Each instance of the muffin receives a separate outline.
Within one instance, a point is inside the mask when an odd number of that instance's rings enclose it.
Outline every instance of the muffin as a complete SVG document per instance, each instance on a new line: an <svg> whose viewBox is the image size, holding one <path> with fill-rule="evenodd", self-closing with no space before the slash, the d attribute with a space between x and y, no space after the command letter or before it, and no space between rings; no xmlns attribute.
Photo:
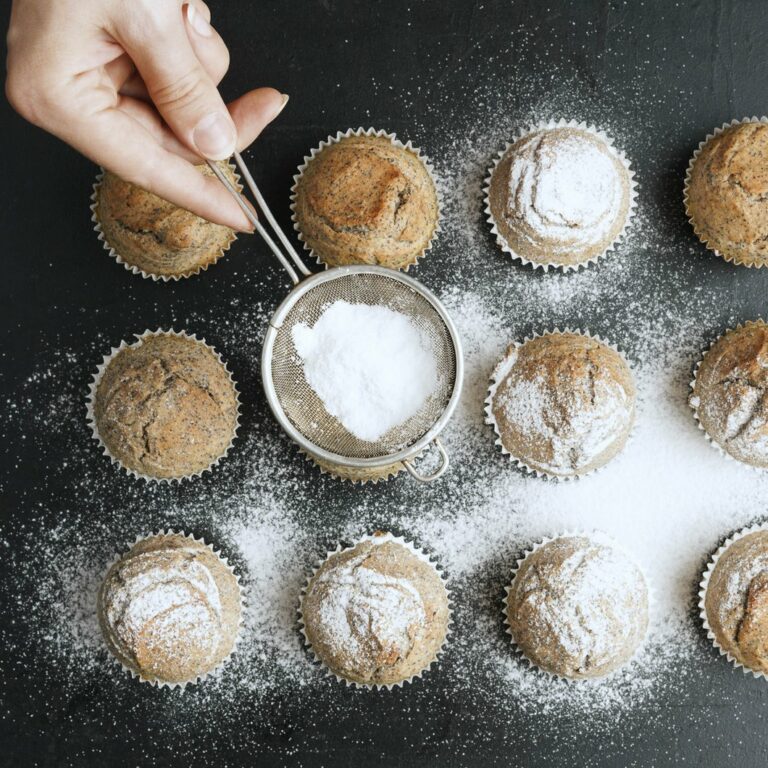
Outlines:
<svg viewBox="0 0 768 768"><path fill-rule="evenodd" d="M196 475L208 469L228 451L238 426L239 401L235 386L226 367L214 350L192 336L160 331L143 335L134 345L123 346L101 366L91 390L89 409L95 436L102 442L108 454L130 472L146 478L161 480L179 479Z"/></svg>
<svg viewBox="0 0 768 768"><path fill-rule="evenodd" d="M188 277L216 262L237 237L231 228L209 222L105 170L101 179L95 186L92 209L97 231L118 261L134 272L164 280ZM223 160L218 165L236 187L240 188L234 169ZM205 164L198 167L202 175L213 176L211 169Z"/></svg>
<svg viewBox="0 0 768 768"><path fill-rule="evenodd" d="M122 665L143 681L159 685L182 685L206 676L229 657L235 645L240 627L242 607L239 582L230 567L205 543L183 534L163 533L136 541L131 549L111 566L98 593L97 606L98 619L107 648Z"/></svg>
<svg viewBox="0 0 768 768"><path fill-rule="evenodd" d="M722 335L705 354L695 374L690 401L700 425L708 437L728 455L737 460L761 469L768 468L768 404L765 399L768 388L768 327L762 320L748 323Z"/></svg>
<svg viewBox="0 0 768 768"><path fill-rule="evenodd" d="M620 452L626 443L635 419L636 389L630 369L621 354L606 344L589 336L571 332L553 332L510 346L493 374L486 410L488 423L493 425L498 437L497 442L523 469L554 478L570 478L586 474L604 465Z"/></svg>
<svg viewBox="0 0 768 768"><path fill-rule="evenodd" d="M417 151L396 141L394 137L385 133L361 130L347 135L339 134L306 159L295 179L292 208L295 225L305 246L326 266L357 264L379 265L396 269L407 269L429 248L438 225L439 212L437 192L429 170Z"/></svg>
<svg viewBox="0 0 768 768"><path fill-rule="evenodd" d="M523 262L546 268L574 269L597 259L617 242L629 221L634 201L633 175L624 156L617 151L605 135L583 125L561 121L532 129L508 146L497 161L486 183L486 212L500 248Z"/></svg>
<svg viewBox="0 0 768 768"><path fill-rule="evenodd" d="M705 627L717 647L739 666L743 666L757 674L768 675L768 532L761 526L741 532L724 544L710 563L703 579L700 606Z"/></svg>
<svg viewBox="0 0 768 768"><path fill-rule="evenodd" d="M304 636L314 655L337 677L355 685L388 687L398 685L419 675L435 661L446 639L450 615L447 591L439 574L429 560L404 542L384 533L377 533L354 546L331 554L312 575L302 596L300 614Z"/></svg>
<svg viewBox="0 0 768 768"><path fill-rule="evenodd" d="M601 677L620 667L629 660L644 637L648 625L649 595L643 574L627 556L599 537L564 536L546 542L531 551L519 564L505 598L505 613L508 630L520 652L535 666L553 675L576 680Z"/></svg>
<svg viewBox="0 0 768 768"><path fill-rule="evenodd" d="M685 200L687 214L696 234L705 245L728 261L747 266L761 267L768 263L768 123L752 121L729 125L718 131L701 145L691 160L686 181Z"/></svg>

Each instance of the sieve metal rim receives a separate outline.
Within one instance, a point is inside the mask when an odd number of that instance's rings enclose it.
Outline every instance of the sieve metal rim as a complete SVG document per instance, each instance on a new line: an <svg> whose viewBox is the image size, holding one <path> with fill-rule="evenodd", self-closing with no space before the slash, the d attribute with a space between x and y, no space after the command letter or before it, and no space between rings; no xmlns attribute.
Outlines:
<svg viewBox="0 0 768 768"><path fill-rule="evenodd" d="M325 461L357 468L375 468L410 459L425 449L436 439L452 416L461 395L464 371L463 350L458 332L450 316L441 301L428 289L416 280L403 273L384 267L373 265L348 265L329 268L324 272L307 277L295 286L277 308L269 323L262 348L261 369L263 387L270 409L281 427L301 448ZM456 364L454 383L450 398L439 419L417 442L395 453L372 458L356 458L330 452L308 440L289 420L278 399L272 375L272 361L274 345L279 331L287 315L302 296L321 284L348 276L363 274L374 274L402 283L426 300L437 313L447 328L454 350Z"/></svg>

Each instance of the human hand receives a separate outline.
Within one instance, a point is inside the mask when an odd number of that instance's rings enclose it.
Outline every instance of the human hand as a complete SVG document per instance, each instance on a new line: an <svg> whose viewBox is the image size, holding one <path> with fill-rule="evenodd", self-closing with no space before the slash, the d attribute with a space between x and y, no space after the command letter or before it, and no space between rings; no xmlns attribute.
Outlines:
<svg viewBox="0 0 768 768"><path fill-rule="evenodd" d="M277 116L289 98L270 88L252 90L226 106L216 88L228 68L229 54L223 41L210 24L209 8L199 0L14 0L9 28L6 94L11 104L24 118L64 140L90 159L123 178L209 220L248 232L253 227L218 179L202 175L193 167L203 159L223 159L251 144L267 124Z"/></svg>

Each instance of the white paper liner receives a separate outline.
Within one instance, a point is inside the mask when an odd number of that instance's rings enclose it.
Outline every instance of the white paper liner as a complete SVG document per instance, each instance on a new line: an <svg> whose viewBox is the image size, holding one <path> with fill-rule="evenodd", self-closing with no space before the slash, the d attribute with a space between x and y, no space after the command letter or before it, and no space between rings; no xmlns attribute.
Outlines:
<svg viewBox="0 0 768 768"><path fill-rule="evenodd" d="M700 581L698 594L699 598L698 606L700 611L700 617L708 638L719 652L720 656L726 656L727 660L737 669L741 669L746 674L750 674L755 678L761 678L768 681L768 675L764 672L750 668L732 656L730 652L721 646L709 623L706 611L706 594L712 574L719 559L722 555L733 543L750 534L761 531L768 531L768 523L764 522L743 528L731 536L718 548L709 561Z"/></svg>
<svg viewBox="0 0 768 768"><path fill-rule="evenodd" d="M557 482L568 482L589 476L603 469L622 454L632 442L637 421L637 397L634 406L635 413L632 424L623 446L608 462L585 472L579 472L568 475L558 475L535 468L527 464L525 460L514 455L503 445L500 430L492 410L493 400L499 385L503 380L502 369L507 360L509 346L492 373L487 397L484 402L486 415L485 422L493 427L496 438L495 443L504 455L508 456L511 462L525 473ZM510 345L519 350L527 343L535 339L554 335L573 334L589 338L608 347L617 353L627 365L634 380L634 374L624 353L615 345L609 341L599 336L586 331L566 327L562 329L556 328L539 333L535 332L521 341L515 341Z"/></svg>
<svg viewBox="0 0 768 768"><path fill-rule="evenodd" d="M182 280L199 274L218 262L231 247L233 242L237 239L237 234L233 229L231 238L227 244L221 248L218 256L210 262L199 266L184 274L158 274L147 272L136 265L131 264L124 260L121 256L109 243L97 215L98 199L99 192L104 175L104 169L101 168L94 183L90 200L91 220L94 224L93 228L106 251L115 259L117 263L122 265L129 271L146 279L165 282ZM243 190L239 174L234 165L229 161L228 164L235 176L235 185L239 192Z"/></svg>
<svg viewBox="0 0 768 768"><path fill-rule="evenodd" d="M551 679L579 685L599 683L617 674L635 659L647 639L648 631L655 613L655 602L653 592L645 574L631 553L607 534L596 530L589 532L577 530L575 531L566 531L556 536L545 537L525 550L517 560L510 573L509 583L505 588L505 595L502 601L502 612L505 631L516 654L528 664L531 669ZM574 537L585 538L592 542L606 546L623 554L641 572L646 588L648 612L648 619L645 633L629 658L615 669L603 675L594 677L576 678L559 675L538 665L527 656L516 642L508 617L508 602L511 589L520 567L529 556L548 543L561 539Z"/></svg>
<svg viewBox="0 0 768 768"><path fill-rule="evenodd" d="M182 682L168 682L153 678L146 678L141 674L121 661L113 652L105 640L104 644L113 663L117 664L123 671L129 673L132 678L160 689L165 688L172 690L184 690L187 685L199 684L208 678L217 674L230 660L232 656L236 651L242 636L246 606L246 599L240 576L224 556L202 537L198 538L181 530L177 531L172 529L161 529L156 533L138 537L121 553L117 553L104 570L100 583L102 586L113 566L123 559L137 544L145 540L168 536L181 536L204 546L209 549L232 574L237 582L240 599L240 613L238 625L232 649L227 656L209 671ZM97 613L100 613L100 587L97 599Z"/></svg>
<svg viewBox="0 0 768 768"><path fill-rule="evenodd" d="M430 555L418 548L411 542L387 532L378 532L362 537L346 548L340 542L335 549L327 552L325 557L317 561L312 571L308 576L301 591L297 609L299 629L305 646L325 674L348 687L369 690L390 690L401 687L406 683L412 683L435 665L443 654L452 631L453 615L453 605L450 591L447 585L447 580L437 561L433 561ZM448 613L445 636L441 645L428 665L409 678L390 684L369 684L348 680L332 671L317 655L306 634L303 612L303 602L310 584L320 568L330 558L343 552L350 551L367 540L380 544L387 542L394 542L403 546L420 559L431 566L439 577L445 590L448 606Z"/></svg>
<svg viewBox="0 0 768 768"><path fill-rule="evenodd" d="M146 330L141 334L134 334L137 341L130 344L123 340L118 347L111 348L110 353L104 357L91 381L86 402L86 418L94 439L98 442L107 457L130 476L152 483L173 483L196 478L213 469L230 452L240 426L241 405L237 385L230 370L219 353L203 339L183 331L177 333L172 328L166 331L159 328L154 331ZM173 478L156 478L136 471L124 465L120 460L113 456L99 434L94 411L94 402L98 387L105 370L118 353L127 348L141 345L146 338L168 335L193 341L204 346L216 357L231 381L236 401L236 415L232 438L222 453L206 468L198 472Z"/></svg>
<svg viewBox="0 0 768 768"><path fill-rule="evenodd" d="M340 481L362 486L369 484L383 483L407 471L402 461L387 466L367 469L333 464L324 461L311 453L299 448L299 452L308 461L317 467L321 473ZM415 460L422 456L423 451L408 460Z"/></svg>
<svg viewBox="0 0 768 768"><path fill-rule="evenodd" d="M688 402L693 411L694 418L698 427L711 447L728 460L759 474L766 474L768 468L756 466L737 459L724 449L706 430L701 422L698 411L699 399L694 392L700 367L709 351L722 339L730 333L754 325L764 325L764 320L758 319L738 324L733 328L729 328L712 341L695 365L692 378L689 383L690 392Z"/></svg>
<svg viewBox="0 0 768 768"><path fill-rule="evenodd" d="M437 237L441 231L442 199L433 165L418 147L414 147L410 140L405 143L401 142L394 133L372 128L365 129L361 127L342 132L338 131L335 136L330 135L315 148L311 149L309 155L304 156L303 161L298 167L293 179L290 198L291 220L304 249L321 266L327 269L332 268L323 261L323 257L313 249L305 242L296 214L297 189L304 172L312 160L325 148L344 139L352 136L387 137L394 146L414 154L423 164L432 182L436 195L438 212L437 221L428 243L419 254L415 255L412 262L398 268L401 271L408 272L410 267L417 264L420 259L432 248Z"/></svg>
<svg viewBox="0 0 768 768"><path fill-rule="evenodd" d="M596 262L608 253L613 251L625 237L635 215L637 199L637 185L635 174L625 153L616 147L612 138L594 125L562 118L530 125L526 128L518 131L511 142L506 142L504 148L498 152L483 182L484 204L484 211L488 223L499 247L513 259L523 264L532 266L534 270L539 268L546 272L550 269L559 270L565 273L578 270ZM625 221L621 230L613 241L600 253L576 264L560 264L552 262L541 262L530 259L518 253L512 248L498 229L491 210L490 200L491 182L495 170L511 146L532 133L552 130L559 128L572 128L589 132L604 141L615 157L619 159L627 172L629 184L629 195L628 208Z"/></svg>
<svg viewBox="0 0 768 768"><path fill-rule="evenodd" d="M700 142L689 161L685 177L683 196L685 209L687 218L698 238L707 249L726 261L749 268L763 268L767 263L743 263L733 256L724 254L708 242L703 235L697 228L689 207L689 189L692 170L699 155L707 142L727 129L736 125L752 123L759 123L768 124L768 116L761 117L753 116L740 119L734 119L714 129L712 133L707 134L704 140Z"/></svg>

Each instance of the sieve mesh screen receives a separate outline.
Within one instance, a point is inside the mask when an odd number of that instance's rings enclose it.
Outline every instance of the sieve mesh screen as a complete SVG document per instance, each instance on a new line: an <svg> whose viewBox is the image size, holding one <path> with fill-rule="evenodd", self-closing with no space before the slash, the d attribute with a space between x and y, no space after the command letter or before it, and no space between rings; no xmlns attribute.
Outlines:
<svg viewBox="0 0 768 768"><path fill-rule="evenodd" d="M299 297L287 314L275 338L270 368L276 396L286 417L305 438L316 446L344 457L357 459L378 458L394 454L414 444L424 436L441 417L449 402L455 385L457 364L455 347L449 330L439 312L426 297L393 276L363 274L345 274L318 284ZM334 302L342 300L354 304L380 305L404 314L420 329L431 342L440 377L436 390L416 414L403 424L391 429L376 442L364 441L351 434L336 418L327 413L322 402L306 381L302 364L294 346L291 330L298 322L313 327L325 309Z"/></svg>

